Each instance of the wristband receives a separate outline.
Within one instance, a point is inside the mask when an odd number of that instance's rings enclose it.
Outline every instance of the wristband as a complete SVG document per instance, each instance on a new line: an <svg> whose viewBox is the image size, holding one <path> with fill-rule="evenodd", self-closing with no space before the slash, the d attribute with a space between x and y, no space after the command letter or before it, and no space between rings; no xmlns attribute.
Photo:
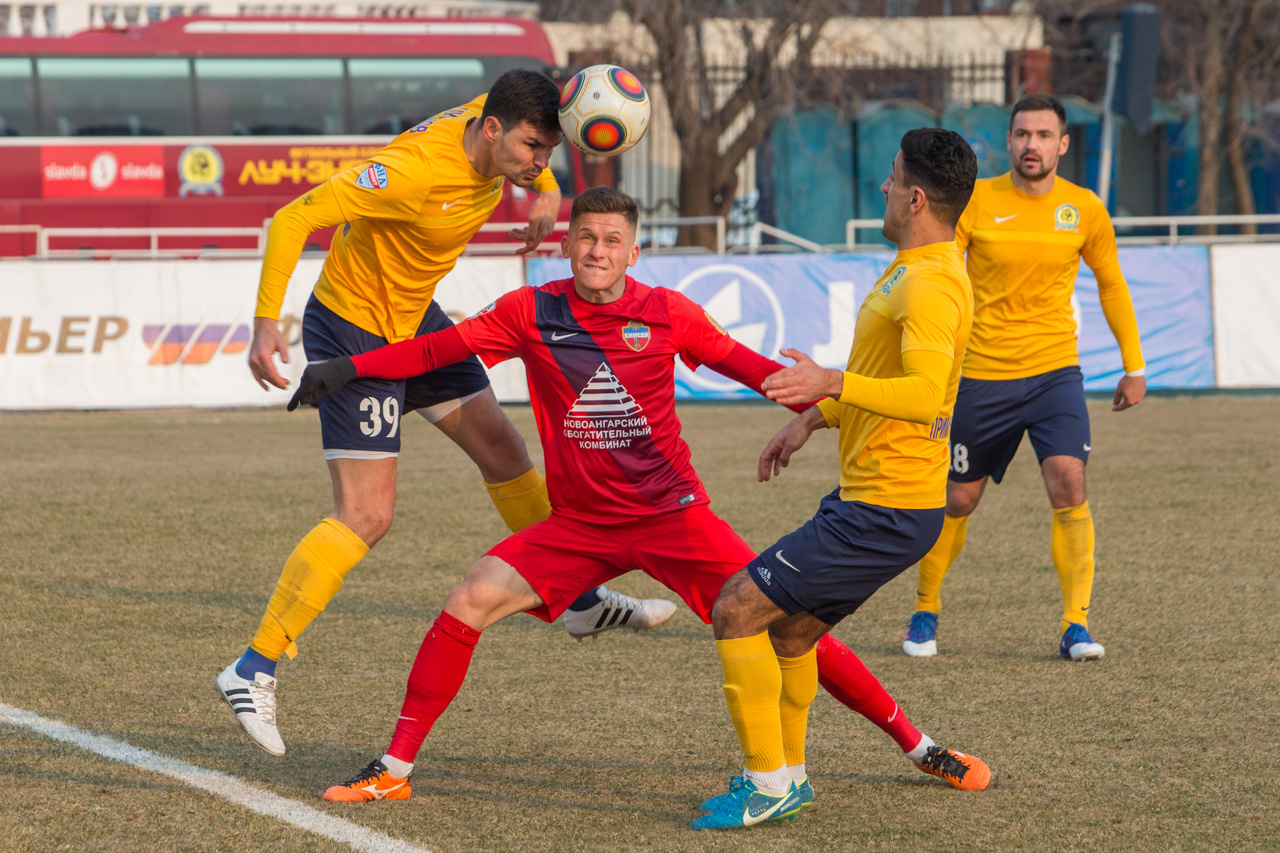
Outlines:
<svg viewBox="0 0 1280 853"><path fill-rule="evenodd" d="M1127 377L1145 377L1145 366L1132 371L1125 371L1124 376Z"/></svg>

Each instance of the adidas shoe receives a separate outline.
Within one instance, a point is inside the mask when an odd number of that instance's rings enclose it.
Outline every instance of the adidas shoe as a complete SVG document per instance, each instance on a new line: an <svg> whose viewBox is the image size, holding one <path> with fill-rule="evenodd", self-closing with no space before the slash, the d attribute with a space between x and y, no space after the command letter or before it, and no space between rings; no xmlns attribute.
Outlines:
<svg viewBox="0 0 1280 853"><path fill-rule="evenodd" d="M365 767L354 777L339 785L328 788L321 797L325 800L335 802L360 802L378 800L403 800L411 797L410 777L400 778L393 777L381 760L375 760Z"/></svg>
<svg viewBox="0 0 1280 853"><path fill-rule="evenodd" d="M947 749L936 744L927 748L925 760L915 765L920 771L943 779L959 790L972 791L983 791L990 783L990 770L984 762L974 756Z"/></svg>
<svg viewBox="0 0 1280 853"><path fill-rule="evenodd" d="M232 710L239 726L257 746L269 754L279 757L284 756L286 750L276 724L276 679L262 672L256 673L253 681L246 680L236 673L236 663L232 662L216 679L215 683L219 693Z"/></svg>
<svg viewBox="0 0 1280 853"><path fill-rule="evenodd" d="M1075 623L1069 623L1061 639L1059 651L1062 658L1075 661L1085 661L1098 660L1104 657L1105 649L1101 644L1094 642L1085 626Z"/></svg>
<svg viewBox="0 0 1280 853"><path fill-rule="evenodd" d="M664 624L673 617L678 607L674 603L661 599L651 599L639 600L607 589L602 585L598 590L599 603L583 611L566 610L564 614L564 625L570 635L578 640L620 627L625 627L635 630L649 630Z"/></svg>
<svg viewBox="0 0 1280 853"><path fill-rule="evenodd" d="M909 621L907 635L903 643L903 650L908 656L921 657L933 656L937 654L936 635L938 620L938 614L926 611L916 611Z"/></svg>
<svg viewBox="0 0 1280 853"><path fill-rule="evenodd" d="M710 799L704 804L712 804L711 811L691 822L691 828L697 830L722 830L743 828L770 821L790 820L802 809L801 796L794 781L786 793L780 796L772 796L761 791L748 779L733 776L729 791L724 795Z"/></svg>

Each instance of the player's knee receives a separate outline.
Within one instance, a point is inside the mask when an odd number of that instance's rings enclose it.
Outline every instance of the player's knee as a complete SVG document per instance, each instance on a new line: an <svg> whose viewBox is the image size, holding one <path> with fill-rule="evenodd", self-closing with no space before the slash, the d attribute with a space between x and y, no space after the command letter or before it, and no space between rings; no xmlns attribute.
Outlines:
<svg viewBox="0 0 1280 853"><path fill-rule="evenodd" d="M968 517L975 511L980 501L982 493L981 489L960 489L956 490L948 490L946 505L946 515L953 517Z"/></svg>
<svg viewBox="0 0 1280 853"><path fill-rule="evenodd" d="M346 526L370 547L374 545L387 534L391 527L393 518L393 511L391 507L358 506L340 508L336 519Z"/></svg>

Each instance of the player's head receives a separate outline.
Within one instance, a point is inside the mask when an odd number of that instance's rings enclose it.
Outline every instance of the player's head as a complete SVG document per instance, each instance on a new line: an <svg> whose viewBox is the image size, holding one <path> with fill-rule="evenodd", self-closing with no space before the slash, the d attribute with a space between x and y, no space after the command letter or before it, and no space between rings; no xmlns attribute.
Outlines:
<svg viewBox="0 0 1280 853"><path fill-rule="evenodd" d="M1067 150L1069 143L1066 112L1061 102L1052 96L1039 94L1024 97L1013 106L1007 143L1013 169L1027 181L1039 181L1055 174L1059 159Z"/></svg>
<svg viewBox="0 0 1280 853"><path fill-rule="evenodd" d="M638 208L636 201L628 195L610 187L593 187L574 198L568 232L562 240L562 251L570 261L576 289L581 296L591 299L590 294L603 294L607 291L617 291L615 297L620 296L627 269L636 263L639 251L636 239Z"/></svg>
<svg viewBox="0 0 1280 853"><path fill-rule="evenodd" d="M880 188L886 195L886 210L882 232L887 239L899 243L915 217L926 217L952 230L969 201L973 190L978 168L975 154L963 137L953 131L934 128L919 128L907 132L902 138L899 151L894 160L891 174Z"/></svg>
<svg viewBox="0 0 1280 853"><path fill-rule="evenodd" d="M529 187L550 161L551 152L562 138L558 117L559 92L554 82L543 74L528 69L515 69L503 73L490 88L480 119L485 138L491 144L494 163L500 173L514 184L523 187Z"/></svg>

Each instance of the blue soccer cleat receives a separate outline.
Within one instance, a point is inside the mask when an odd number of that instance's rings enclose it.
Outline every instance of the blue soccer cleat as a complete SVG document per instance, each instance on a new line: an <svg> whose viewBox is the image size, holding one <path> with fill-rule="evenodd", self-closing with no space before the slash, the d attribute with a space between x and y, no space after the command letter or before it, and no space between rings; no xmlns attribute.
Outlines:
<svg viewBox="0 0 1280 853"><path fill-rule="evenodd" d="M814 798L814 790L807 776L806 778L795 787L800 797L800 809L783 819L794 819L800 810L807 809L811 805Z"/></svg>
<svg viewBox="0 0 1280 853"><path fill-rule="evenodd" d="M722 801L727 801L744 783L744 778L740 776L733 776L730 780L728 792L705 800L699 807L704 812L716 811ZM782 818L774 818L784 820L792 820L798 815L798 811L808 808L812 803L814 796L814 790L807 775L804 780L797 784L796 789L800 796L800 809Z"/></svg>
<svg viewBox="0 0 1280 853"><path fill-rule="evenodd" d="M926 611L916 611L908 623L908 632L903 644L903 650L907 655L917 657L933 656L937 654L936 636L938 619L938 614Z"/></svg>
<svg viewBox="0 0 1280 853"><path fill-rule="evenodd" d="M752 781L734 776L727 794L704 801L704 806L710 806L709 813L693 821L690 827L695 830L724 830L744 828L766 822L792 819L802 809L801 796L796 784L792 783L787 793L781 796L772 796L757 789Z"/></svg>
<svg viewBox="0 0 1280 853"><path fill-rule="evenodd" d="M1102 659L1105 653L1104 647L1093 640L1085 626L1075 623L1069 623L1061 639L1059 651L1062 658L1075 661L1088 661Z"/></svg>

